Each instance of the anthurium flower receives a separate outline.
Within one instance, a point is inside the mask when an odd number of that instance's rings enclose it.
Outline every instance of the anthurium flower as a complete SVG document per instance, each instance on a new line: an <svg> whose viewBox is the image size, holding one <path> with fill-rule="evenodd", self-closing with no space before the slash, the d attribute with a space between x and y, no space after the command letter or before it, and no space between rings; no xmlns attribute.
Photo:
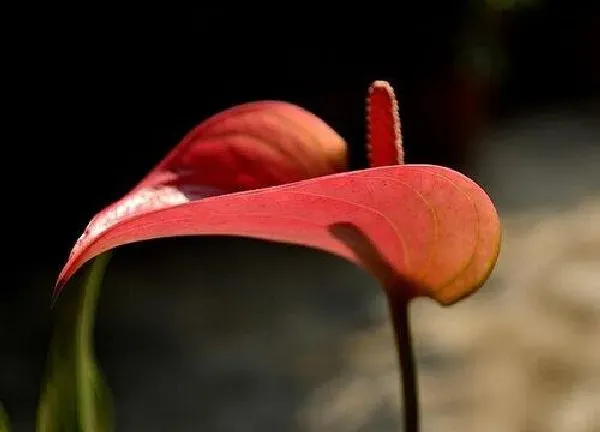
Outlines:
<svg viewBox="0 0 600 432"><path fill-rule="evenodd" d="M495 208L486 193L474 182L460 173L441 166L404 164L397 103L389 83L376 82L370 87L367 106L368 146L371 168L345 173L345 143L335 132L315 116L295 106L280 102L260 102L233 108L206 121L193 131L126 196L94 217L74 247L58 278L54 293L58 293L75 272L91 259L122 245L157 238L204 235L240 236L307 246L340 256L364 268L380 281L389 296L400 345L407 345L406 305L411 298L425 295L447 306L470 294L485 282L496 260L500 244L500 224ZM413 375L411 358L401 358L404 375ZM408 414L407 424L416 424L415 413Z"/></svg>
<svg viewBox="0 0 600 432"><path fill-rule="evenodd" d="M222 235L252 237L272 241L305 245L341 256L367 269L389 289L407 290L413 295L429 296L444 304L450 304L465 296L484 282L494 263L499 249L500 227L494 206L481 188L462 174L444 167L423 165L403 165L397 106L389 85L378 82L372 86L369 99L369 148L373 167L359 171L338 173L344 169L344 141L318 118L290 104L270 102L244 105L215 116L199 126L123 199L103 210L92 220L76 244L58 279L55 294L84 263L103 252L125 244L157 238L197 235ZM348 246L331 228L341 223L356 227L374 245L390 268L384 271Z"/></svg>

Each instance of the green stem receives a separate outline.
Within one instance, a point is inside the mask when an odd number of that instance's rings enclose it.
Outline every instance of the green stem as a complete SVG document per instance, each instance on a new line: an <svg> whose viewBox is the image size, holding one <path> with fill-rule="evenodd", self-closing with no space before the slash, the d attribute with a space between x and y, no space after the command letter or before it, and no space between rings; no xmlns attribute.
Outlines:
<svg viewBox="0 0 600 432"><path fill-rule="evenodd" d="M77 316L76 329L76 348L77 352L76 359L77 392L79 411L79 423L82 431L93 431L96 423L96 407L94 389L89 384L90 377L95 373L94 366L91 360L93 352L93 328L96 305L104 273L110 257L110 253L104 253L96 258L92 264L88 277L83 289L80 312Z"/></svg>
<svg viewBox="0 0 600 432"><path fill-rule="evenodd" d="M419 432L419 406L418 387L413 348L409 312L409 301L408 297L396 298L391 297L389 301L394 329L399 354L399 360L402 377L402 392L404 411L404 432Z"/></svg>

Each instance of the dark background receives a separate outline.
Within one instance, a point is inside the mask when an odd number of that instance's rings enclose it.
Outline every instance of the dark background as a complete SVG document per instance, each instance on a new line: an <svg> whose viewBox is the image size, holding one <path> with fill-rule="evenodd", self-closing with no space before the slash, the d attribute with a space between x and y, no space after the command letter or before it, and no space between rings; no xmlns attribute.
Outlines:
<svg viewBox="0 0 600 432"><path fill-rule="evenodd" d="M70 9L31 13L26 24L13 33L13 47L18 59L7 66L15 72L15 81L7 86L16 94L14 112L21 114L12 159L27 161L23 176L45 190L33 200L18 201L23 214L18 218L19 227L39 227L39 204L50 207L43 217L52 221L52 230L39 229L37 244L45 250L35 256L62 261L76 235L98 209L122 195L190 129L209 116L232 105L258 99L282 99L302 105L327 121L350 143L351 168L364 167L364 98L370 81L386 78L395 86L399 101L408 162L440 163L464 169L474 137L484 123L544 104L555 104L591 97L598 92L600 71L598 66L599 16L594 8L583 3L546 0L501 11L480 2L403 2L385 7L324 10L305 7L227 8L111 10L105 9L78 11ZM489 64L490 73L477 64Z"/></svg>
<svg viewBox="0 0 600 432"><path fill-rule="evenodd" d="M93 214L128 191L190 128L209 116L232 105L258 99L281 99L301 105L331 124L349 142L351 168L365 167L364 140L364 100L369 82L385 78L395 86L400 106L407 162L441 163L469 173L477 136L486 125L541 106L570 104L597 97L600 84L598 11L582 2L542 1L501 11L481 2L400 2L385 6L321 8L295 3L261 8L233 5L182 10L146 6L138 10L80 9L72 8L22 11L9 34L5 67L12 78L5 80L16 135L4 138L5 184L9 190L7 237L9 258L0 304L0 360L4 353L18 351L30 362L29 392L7 391L0 386L0 396L11 416L31 416L37 402L36 390L42 373L51 320L48 297L54 277L82 229Z"/></svg>

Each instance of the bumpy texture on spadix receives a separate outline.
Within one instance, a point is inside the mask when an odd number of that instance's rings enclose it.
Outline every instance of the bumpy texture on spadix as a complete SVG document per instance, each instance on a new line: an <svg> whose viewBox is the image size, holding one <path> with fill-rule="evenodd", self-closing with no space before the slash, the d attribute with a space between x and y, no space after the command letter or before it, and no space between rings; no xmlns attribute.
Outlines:
<svg viewBox="0 0 600 432"><path fill-rule="evenodd" d="M175 188L175 193L166 195L177 199L158 199L163 203L136 213L114 218L109 226L98 232L88 233L84 241L76 245L57 282L57 290L87 261L103 252L121 245L151 239L179 236L208 235L241 236L312 247L343 257L371 272L389 290L400 290L408 296L428 296L444 304L450 304L470 294L484 282L496 261L500 244L500 224L494 207L486 193L470 179L448 168L425 165L389 165L359 171L331 174L283 185L191 200L178 187L177 182L152 184ZM377 110L371 108L369 121L373 124L389 125L389 111L380 110L388 120L378 118ZM395 144L397 164L402 150L394 134L381 142ZM380 135L371 131L372 154L376 153ZM193 174L194 166L190 161L188 178L200 178L201 170ZM388 164L391 153L386 150L380 164ZM382 98L384 104L396 108L389 98ZM287 140L286 131L282 131L280 139ZM214 183L224 184L225 180L220 181L217 174ZM181 149L180 157L185 159L185 149ZM323 160L331 160L330 156L322 155ZM303 127L315 134L304 122ZM200 158L190 159L200 164Z"/></svg>
<svg viewBox="0 0 600 432"><path fill-rule="evenodd" d="M367 108L367 145L370 167L400 164L404 164L404 153L402 143L401 128L397 101L393 89L389 83L385 81L374 81L369 88L366 106Z"/></svg>

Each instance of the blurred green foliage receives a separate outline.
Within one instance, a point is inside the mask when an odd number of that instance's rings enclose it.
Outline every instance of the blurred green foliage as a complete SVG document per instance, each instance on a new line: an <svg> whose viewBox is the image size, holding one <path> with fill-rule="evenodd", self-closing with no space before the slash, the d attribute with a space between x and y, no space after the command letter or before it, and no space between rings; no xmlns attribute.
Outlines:
<svg viewBox="0 0 600 432"><path fill-rule="evenodd" d="M71 432L75 431L86 432L109 432L113 430L113 412L110 392L96 363L93 352L93 327L96 303L103 276L109 259L109 253L105 253L94 260L81 290L73 290L74 296L62 294L61 303L57 315L57 321L50 347L47 368L47 374L38 409L37 432Z"/></svg>
<svg viewBox="0 0 600 432"><path fill-rule="evenodd" d="M10 430L10 424L7 413L5 411L2 403L0 403L0 432L9 432Z"/></svg>

